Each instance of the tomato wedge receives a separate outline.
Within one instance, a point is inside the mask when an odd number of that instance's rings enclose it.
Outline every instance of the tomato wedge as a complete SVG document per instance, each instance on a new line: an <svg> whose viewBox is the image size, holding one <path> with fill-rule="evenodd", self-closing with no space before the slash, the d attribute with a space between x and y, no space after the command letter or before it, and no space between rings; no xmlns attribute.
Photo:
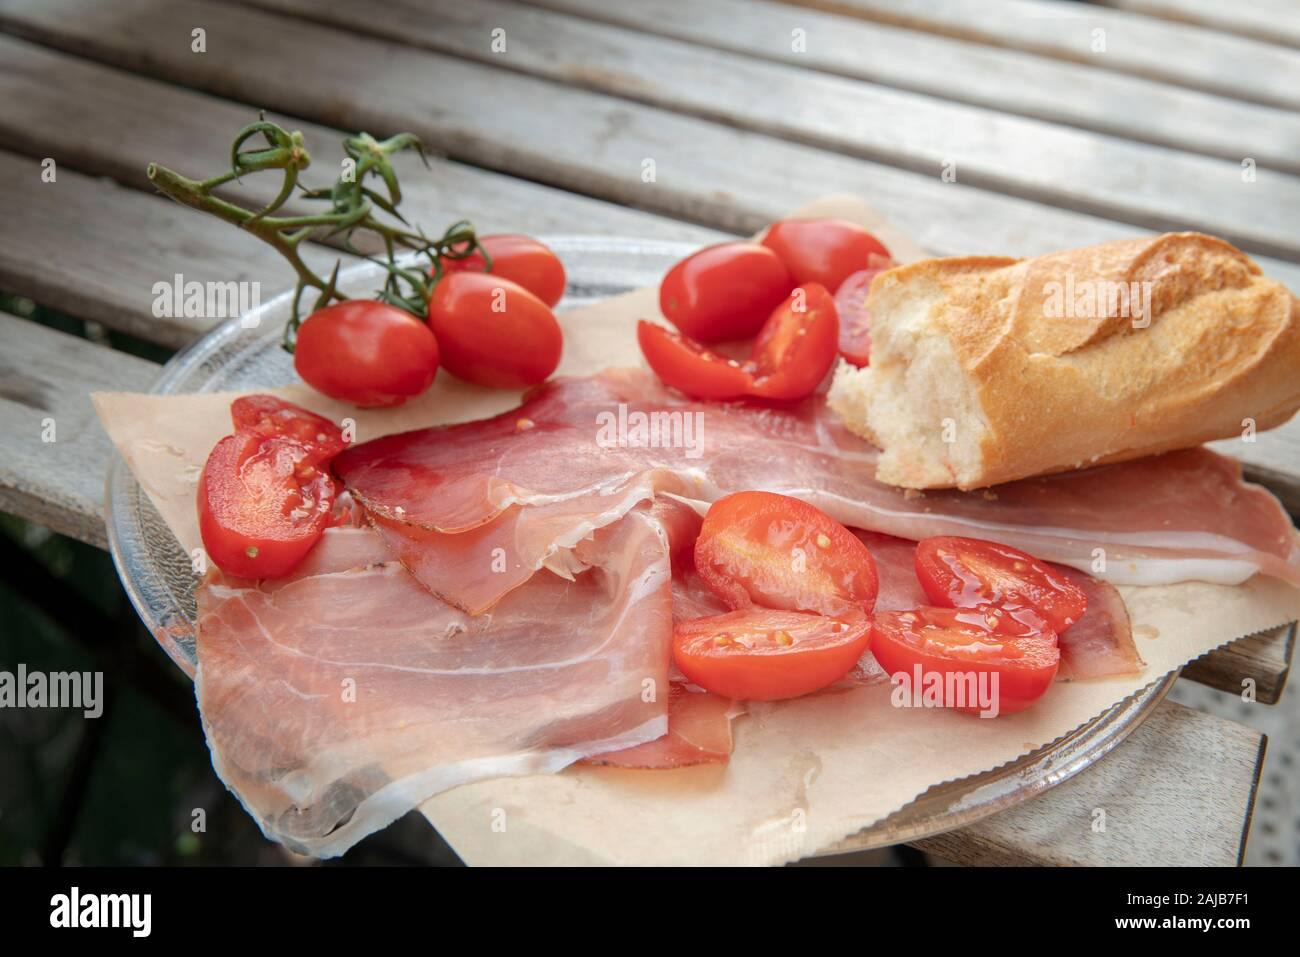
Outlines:
<svg viewBox="0 0 1300 957"><path fill-rule="evenodd" d="M298 442L281 436L264 438L248 431L223 438L209 455L198 484L197 500L201 535L207 555L225 573L246 578L270 578L284 576L296 566L320 538L330 519L338 487L331 475L310 461L310 453Z"/></svg>
<svg viewBox="0 0 1300 957"><path fill-rule="evenodd" d="M889 259L890 255L886 247L867 230L853 223L836 219L791 219L777 222L770 227L761 242L774 251L789 271L795 284L816 282L830 289L837 289L850 274L872 265L872 257Z"/></svg>
<svg viewBox="0 0 1300 957"><path fill-rule="evenodd" d="M330 420L271 395L258 394L238 397L231 405L231 415L236 433L248 433L265 438L279 436L292 439L304 447L309 463L316 464L327 461L346 447L342 431Z"/></svg>
<svg viewBox="0 0 1300 957"><path fill-rule="evenodd" d="M1042 618L1057 634L1082 618L1087 606L1087 596L1080 587L1044 563L1015 548L984 540L951 536L939 536L925 539L918 543L915 561L916 574L926 594L934 604L958 608L970 608L992 605L1023 619L1020 609L1027 609Z"/></svg>
<svg viewBox="0 0 1300 957"><path fill-rule="evenodd" d="M795 283L774 251L756 243L736 241L706 247L674 265L660 282L660 312L683 334L699 342L707 343L748 338L756 333L772 310L785 298Z"/></svg>
<svg viewBox="0 0 1300 957"><path fill-rule="evenodd" d="M751 375L739 362L726 358L675 332L641 319L637 330L638 342L649 365L664 383L696 398L723 400L739 398L748 394L753 384Z"/></svg>
<svg viewBox="0 0 1300 957"><path fill-rule="evenodd" d="M871 626L865 615L843 620L798 612L754 608L678 622L674 627L673 650L676 663L688 680L716 694L742 700L776 700L801 696L829 685L845 675L865 652L871 639Z"/></svg>
<svg viewBox="0 0 1300 957"><path fill-rule="evenodd" d="M878 591L878 576L871 552L852 532L816 508L797 499L773 493L755 491L730 494L714 502L708 510L695 545L695 566L705 585L733 610L759 605L769 608L835 615L871 612Z"/></svg>
<svg viewBox="0 0 1300 957"><path fill-rule="evenodd" d="M906 675L915 694L923 691L929 681L940 683L942 706L974 713L1007 714L1029 707L1048 690L1058 670L1060 656L1056 635L1049 630L1013 636L988 629L980 610L923 607L915 609L877 614L872 623L871 649L878 662L891 676Z"/></svg>
<svg viewBox="0 0 1300 957"><path fill-rule="evenodd" d="M834 297L839 319L839 354L853 365L860 368L869 364L870 352L870 314L866 302L871 283L877 275L889 268L889 263L854 272L838 288Z"/></svg>
<svg viewBox="0 0 1300 957"><path fill-rule="evenodd" d="M774 311L761 330L755 343L752 360L754 381L751 394L768 399L795 400L811 395L823 381L835 362L838 352L839 326L835 303L826 288L815 282L793 289L788 299Z"/></svg>

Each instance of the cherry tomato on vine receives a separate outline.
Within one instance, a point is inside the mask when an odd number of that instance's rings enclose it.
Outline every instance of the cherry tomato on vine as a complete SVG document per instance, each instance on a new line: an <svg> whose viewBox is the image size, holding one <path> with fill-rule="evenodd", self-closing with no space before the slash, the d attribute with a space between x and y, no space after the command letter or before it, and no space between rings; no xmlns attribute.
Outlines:
<svg viewBox="0 0 1300 957"><path fill-rule="evenodd" d="M815 282L793 289L788 299L777 307L762 328L755 342L752 360L753 395L776 400L793 400L808 396L816 390L832 367L838 354L839 326L835 303L825 288Z"/></svg>
<svg viewBox="0 0 1300 957"><path fill-rule="evenodd" d="M256 394L238 397L231 405L231 416L236 433L249 433L265 438L280 436L294 440L303 446L311 464L326 462L346 447L341 429L328 419L271 395Z"/></svg>
<svg viewBox="0 0 1300 957"><path fill-rule="evenodd" d="M662 313L683 335L702 343L708 343L746 338L755 334L773 309L787 296L795 282L774 251L757 244L737 241L706 247L674 265L665 276L660 286L659 300Z"/></svg>
<svg viewBox="0 0 1300 957"><path fill-rule="evenodd" d="M328 305L309 316L298 329L293 364L303 380L326 395L365 407L393 406L427 390L434 380L439 361L439 344L430 329L416 317L394 306L373 300L349 300Z"/></svg>
<svg viewBox="0 0 1300 957"><path fill-rule="evenodd" d="M1027 609L1037 614L1056 632L1062 632L1081 618L1087 607L1087 596L1079 586L1044 563L1015 548L986 540L949 536L937 536L922 540L917 544L915 563L917 577L931 602L937 605L959 608L978 608L989 605L1016 615L1017 609Z"/></svg>
<svg viewBox="0 0 1300 957"><path fill-rule="evenodd" d="M549 307L554 307L563 296L566 285L566 273L558 256L548 247L534 238L520 234L500 234L480 237L479 242L486 250L491 260L491 274L513 281L531 292ZM486 261L478 250L460 259L442 256L440 260L444 274L463 271L486 272Z"/></svg>
<svg viewBox="0 0 1300 957"><path fill-rule="evenodd" d="M870 644L872 633L869 620L864 614L844 619L792 611L753 608L677 622L674 627L673 650L675 663L689 680L716 694L743 700L773 700L797 697L823 688L847 674Z"/></svg>
<svg viewBox="0 0 1300 957"><path fill-rule="evenodd" d="M997 713L1011 713L1028 707L1048 690L1058 670L1060 655L1056 634L1049 629L1021 634L1010 634L989 629L980 610L921 606L915 609L877 614L872 621L871 651L881 666L891 675L902 673L913 679L919 667L923 683L940 675L944 706L978 714L984 709L976 699L981 684L992 696L996 676L996 693L991 702Z"/></svg>
<svg viewBox="0 0 1300 957"><path fill-rule="evenodd" d="M310 453L294 439L278 436L266 438L250 432L238 432L219 441L207 459L198 484L197 500L201 538L208 556L223 572L245 578L273 578L285 575L297 565L320 538L330 519L338 488L332 476L310 460Z"/></svg>
<svg viewBox="0 0 1300 957"><path fill-rule="evenodd" d="M429 302L429 324L438 339L444 367L458 377L483 386L511 389L524 388L545 381L559 364L563 343L562 330L551 309L538 297L515 282L492 273L452 272L436 283Z"/></svg>
<svg viewBox="0 0 1300 957"><path fill-rule="evenodd" d="M713 502L704 519L694 550L695 567L705 585L733 610L758 605L770 608L834 615L871 612L879 589L876 567L870 551L853 533L817 508L797 499L769 492L751 491L730 494Z"/></svg>
<svg viewBox="0 0 1300 957"><path fill-rule="evenodd" d="M852 273L881 263L872 261L872 256L890 260L889 250L867 230L850 222L834 219L791 219L777 222L770 227L761 242L781 259L796 284L816 282L833 291Z"/></svg>

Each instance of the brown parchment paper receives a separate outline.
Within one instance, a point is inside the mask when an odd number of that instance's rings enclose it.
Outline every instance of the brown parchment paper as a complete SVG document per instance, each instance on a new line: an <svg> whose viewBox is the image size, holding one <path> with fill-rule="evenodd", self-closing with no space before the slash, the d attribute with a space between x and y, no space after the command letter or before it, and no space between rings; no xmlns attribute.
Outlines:
<svg viewBox="0 0 1300 957"><path fill-rule="evenodd" d="M1138 677L1056 684L1036 707L991 721L944 710L892 708L887 685L857 688L786 702L752 705L735 723L736 748L729 764L653 772L577 766L559 774L489 780L463 786L428 800L421 809L464 860L472 864L778 864L809 855L897 811L932 786L1000 766L1063 735L1178 667L1233 639L1300 619L1300 590L1258 575L1236 588L1199 583L1122 589L1147 669ZM101 420L124 460L187 551L200 546L194 502L197 478L210 449L229 429L230 394L167 396L98 392L92 398ZM518 395L469 386L443 374L428 394L396 410L365 411L329 399L301 384L273 391L338 421L354 418L359 442L406 429L491 415L514 405ZM566 335L561 374L585 374L610 366L643 364L633 334L636 319L658 317L656 289L643 289L561 316ZM868 226L904 261L921 257L922 251L856 197L832 196L797 211L801 216L836 216Z"/></svg>

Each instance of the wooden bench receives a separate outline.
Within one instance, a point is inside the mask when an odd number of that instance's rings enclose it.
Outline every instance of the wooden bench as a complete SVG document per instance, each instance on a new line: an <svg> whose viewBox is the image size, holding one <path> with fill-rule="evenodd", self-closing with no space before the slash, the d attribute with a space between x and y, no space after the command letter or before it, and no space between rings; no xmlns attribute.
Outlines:
<svg viewBox="0 0 1300 957"><path fill-rule="evenodd" d="M0 238L0 288L89 322L176 349L206 331L205 319L154 319L152 285L161 278L257 280L274 290L287 278L276 257L234 230L224 230L151 193L143 174L148 159L182 170L206 170L227 150L229 134L262 106L326 155L341 130L416 131L436 154L431 175L404 161L405 210L424 223L470 218L483 230L647 236L705 243L753 229L827 190L859 192L935 253L1033 253L1169 227L1206 229L1236 239L1272 273L1300 290L1300 122L1300 50L1290 48L1300 17L1286 9L1276 38L1194 0L1118 0L1136 12L1033 2L931 4L835 0L804 6L731 0L475 2L396 0L383 13L343 0L255 0L239 5L198 0L0 0L0 189L10 226ZM1265 738L1239 724L1165 702L1127 742L1095 767L1033 801L917 846L961 863L1238 863L1249 826ZM0 508L102 548L103 479L111 450L88 404L91 389L146 390L159 370L152 362L0 313ZM1277 702L1291 663L1294 627L1237 641L1190 665L1184 676L1236 694L1252 678L1261 702ZM1228 446L1295 511L1300 509L1300 426ZM1079 23L1061 25L1063 9L1098 20L1109 38L1108 54L1082 53ZM1127 810L1103 841L1090 836L1087 813L1098 805ZM1259 181L1225 195L1224 181L1239 182L1243 150L1259 164ZM1176 53L1190 45L1232 68L1214 71ZM190 52L190 30L204 28L208 53ZM508 52L492 53L490 30L504 28ZM42 420L58 421L58 442L42 442ZM56 160L56 182L41 183L41 160ZM657 163L653 184L639 176L644 158ZM308 254L324 263L338 252L314 246ZM940 169L955 162L957 183L942 182ZM1144 58L1131 56L1132 36L1147 44ZM1212 782L1197 771L1214 761Z"/></svg>

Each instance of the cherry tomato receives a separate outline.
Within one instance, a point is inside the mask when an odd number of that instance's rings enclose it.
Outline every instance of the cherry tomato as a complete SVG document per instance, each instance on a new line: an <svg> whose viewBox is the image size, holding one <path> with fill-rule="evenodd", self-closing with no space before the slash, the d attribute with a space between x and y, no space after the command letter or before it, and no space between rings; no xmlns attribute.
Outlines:
<svg viewBox="0 0 1300 957"><path fill-rule="evenodd" d="M797 697L825 687L844 676L856 663L872 640L869 620L861 615L846 620L797 612L755 608L677 622L674 628L673 649L675 662L689 680L711 692L731 698L747 700L773 700Z"/></svg>
<svg viewBox="0 0 1300 957"><path fill-rule="evenodd" d="M236 433L249 433L265 438L280 436L292 439L304 447L311 465L326 462L346 447L341 430L330 420L271 395L257 394L237 398L231 405L231 415Z"/></svg>
<svg viewBox="0 0 1300 957"><path fill-rule="evenodd" d="M553 373L560 360L564 339L557 319L544 302L519 284L491 273L452 272L435 285L429 304L429 323L438 339L444 367L451 373L470 382L494 388L517 389L541 383Z"/></svg>
<svg viewBox="0 0 1300 957"><path fill-rule="evenodd" d="M641 319L638 323L638 342L649 365L664 383L696 398L724 400L738 398L749 393L753 385L752 377L741 363L721 356L682 335Z"/></svg>
<svg viewBox="0 0 1300 957"><path fill-rule="evenodd" d="M199 479L197 498L201 537L208 556L225 573L246 578L275 578L289 573L320 538L329 522L338 488L334 479L310 460L309 452L294 440L283 437L264 438L248 431L221 439L210 454Z"/></svg>
<svg viewBox="0 0 1300 957"><path fill-rule="evenodd" d="M309 316L298 329L293 365L303 380L326 395L365 407L393 406L423 392L433 383L439 362L439 344L427 326L412 315L392 305L371 300L350 300L331 304Z"/></svg>
<svg viewBox="0 0 1300 957"><path fill-rule="evenodd" d="M702 249L673 266L665 276L660 287L660 307L663 315L687 337L705 343L748 338L757 332L773 309L788 295L794 283L785 267L775 253L763 246L748 242L729 242Z"/></svg>
<svg viewBox="0 0 1300 957"><path fill-rule="evenodd" d="M969 608L991 605L1016 615L1016 609L1028 609L1040 616L1052 630L1059 633L1081 618L1087 606L1087 597L1080 587L1044 563L1021 551L998 543L972 538L940 536L922 540L917 546L915 562L916 574L931 603L948 607Z"/></svg>
<svg viewBox="0 0 1300 957"><path fill-rule="evenodd" d="M875 615L872 626L871 649L878 662L890 675L905 674L913 683L913 693L923 693L927 682L941 682L943 706L974 713L982 713L981 692L989 696L989 710L1004 714L1022 710L1042 696L1051 685L1059 666L1060 653L1055 634L1049 630L1013 636L988 629L981 613L975 610L923 607ZM921 684L916 684L918 666Z"/></svg>
<svg viewBox="0 0 1300 957"><path fill-rule="evenodd" d="M850 274L872 265L870 256L890 258L888 250L867 230L850 222L834 219L789 219L772 224L761 243L776 253L788 270L795 284L818 283L829 289L837 289Z"/></svg>
<svg viewBox="0 0 1300 957"><path fill-rule="evenodd" d="M889 267L885 265L861 270L852 274L839 286L834 298L839 320L839 354L859 369L869 364L870 350L870 314L866 302L871 283L877 275Z"/></svg>
<svg viewBox="0 0 1300 957"><path fill-rule="evenodd" d="M534 294L549 307L554 307L563 296L566 286L566 274L560 259L551 249L532 237L519 234L501 234L480 237L479 242L487 251L491 259L491 274L511 280ZM485 258L476 250L469 255L458 259L445 256L440 259L444 273L464 271L485 272L486 268Z"/></svg>
<svg viewBox="0 0 1300 957"><path fill-rule="evenodd" d="M874 559L864 544L846 528L811 505L785 495L756 491L735 493L716 500L708 510L695 545L695 566L705 585L732 609L743 609L755 604L770 608L835 615L871 612L877 595L878 579Z"/></svg>
<svg viewBox="0 0 1300 957"><path fill-rule="evenodd" d="M769 399L784 400L800 399L813 393L825 378L837 358L839 329L835 304L825 287L815 283L795 288L786 301L777 307L762 328L754 345L752 362L754 383L751 394Z"/></svg>

